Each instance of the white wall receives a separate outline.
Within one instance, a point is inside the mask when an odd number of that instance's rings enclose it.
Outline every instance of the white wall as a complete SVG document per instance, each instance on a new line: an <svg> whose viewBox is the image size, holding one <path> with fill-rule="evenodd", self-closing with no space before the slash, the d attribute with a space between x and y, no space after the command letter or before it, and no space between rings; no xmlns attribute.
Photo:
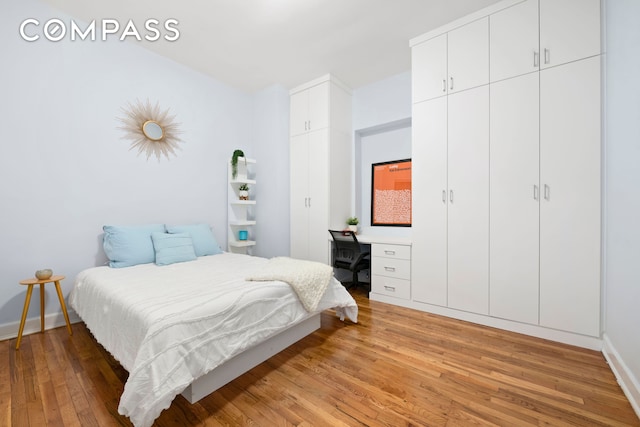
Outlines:
<svg viewBox="0 0 640 427"><path fill-rule="evenodd" d="M606 98L605 112L606 123L604 228L605 272L604 282L605 296L605 344L610 344L617 353L621 367L628 376L628 385L635 382L635 393L636 411L640 414L640 294L640 131L638 123L640 116L640 57L637 50L640 45L640 27L637 22L640 15L640 3L636 0L607 0L606 5Z"/></svg>
<svg viewBox="0 0 640 427"><path fill-rule="evenodd" d="M206 222L212 225L220 244L226 248L226 162L235 147L252 145L253 98L131 43L66 41L54 43L44 39L29 44L19 37L18 26L24 19L34 17L44 21L54 17L69 21L69 17L34 0L23 0L18 2L3 2L0 18L0 118L0 193L2 220L0 224L0 327L19 322L26 288L17 284L22 279L31 277L36 269L49 268L68 277L62 283L65 296L71 290L75 276L81 269L105 263L100 241L103 224L178 223ZM122 115L120 108L137 98L157 101L175 115L183 133L183 151L169 161L146 160L129 149L129 142L122 140L116 117ZM47 313L60 312L53 287L47 287ZM28 317L39 318L38 297L34 295Z"/></svg>
<svg viewBox="0 0 640 427"><path fill-rule="evenodd" d="M353 94L354 163L355 167L353 181L355 195L352 210L360 220L360 232L364 234L400 237L409 237L411 231L410 227L370 227L371 189L371 163L411 158L411 72L405 72L355 90Z"/></svg>

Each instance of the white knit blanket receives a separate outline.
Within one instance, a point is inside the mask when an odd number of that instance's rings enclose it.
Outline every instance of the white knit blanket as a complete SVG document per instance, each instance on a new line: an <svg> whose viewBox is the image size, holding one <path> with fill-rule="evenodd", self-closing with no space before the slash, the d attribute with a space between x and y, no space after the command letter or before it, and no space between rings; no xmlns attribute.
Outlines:
<svg viewBox="0 0 640 427"><path fill-rule="evenodd" d="M333 275L333 269L328 265L312 261L294 259L286 257L276 257L270 259L263 267L246 278L246 280L255 281L282 281L289 284L296 293L306 310L310 312L315 311Z"/></svg>

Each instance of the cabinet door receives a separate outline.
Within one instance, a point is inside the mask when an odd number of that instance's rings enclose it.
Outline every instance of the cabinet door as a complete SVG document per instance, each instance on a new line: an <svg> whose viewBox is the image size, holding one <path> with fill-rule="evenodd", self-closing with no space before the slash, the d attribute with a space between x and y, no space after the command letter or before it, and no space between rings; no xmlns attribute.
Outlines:
<svg viewBox="0 0 640 427"><path fill-rule="evenodd" d="M545 68L600 54L601 50L600 39L600 0L540 0L540 44L542 59L540 68Z"/></svg>
<svg viewBox="0 0 640 427"><path fill-rule="evenodd" d="M539 73L533 73L491 84L490 89L490 288L490 315L538 325L539 274Z"/></svg>
<svg viewBox="0 0 640 427"><path fill-rule="evenodd" d="M309 199L309 225L308 229L309 243L309 254L307 259L328 264L329 226L329 181L328 174L331 173L329 162L329 137L327 128L309 133L308 146L309 160L307 164L309 180L309 187L308 191Z"/></svg>
<svg viewBox="0 0 640 427"><path fill-rule="evenodd" d="M600 245L601 203L600 138L601 132L600 55L540 72L541 115L540 119L541 145L540 149L542 197L540 204L540 325L592 336L600 336Z"/></svg>
<svg viewBox="0 0 640 427"><path fill-rule="evenodd" d="M538 0L528 0L496 13L490 16L490 74L491 82L497 81L539 70L539 35L538 12Z"/></svg>
<svg viewBox="0 0 640 427"><path fill-rule="evenodd" d="M329 123L330 97L330 82L324 82L324 83L314 86L309 89L308 122L308 130L316 130L328 127Z"/></svg>
<svg viewBox="0 0 640 427"><path fill-rule="evenodd" d="M448 224L448 307L488 315L489 295L489 169L489 85L448 96L448 175L449 191Z"/></svg>
<svg viewBox="0 0 640 427"><path fill-rule="evenodd" d="M426 41L412 48L412 89L413 103L431 99L442 96L447 94L447 34L442 35Z"/></svg>
<svg viewBox="0 0 640 427"><path fill-rule="evenodd" d="M309 134L302 134L291 138L290 145L290 256L299 259L308 259L309 219L308 199L309 195L309 173L308 169L309 157Z"/></svg>
<svg viewBox="0 0 640 427"><path fill-rule="evenodd" d="M304 90L290 95L290 136L298 135L307 132L308 125L307 124L309 113L309 90Z"/></svg>
<svg viewBox="0 0 640 427"><path fill-rule="evenodd" d="M448 82L449 93L453 93L482 85L489 82L489 41L488 16L448 32Z"/></svg>
<svg viewBox="0 0 640 427"><path fill-rule="evenodd" d="M442 97L413 105L412 136L412 215L413 219L412 232L414 238L412 244L412 298L416 301L443 306L447 306L447 152L447 97Z"/></svg>

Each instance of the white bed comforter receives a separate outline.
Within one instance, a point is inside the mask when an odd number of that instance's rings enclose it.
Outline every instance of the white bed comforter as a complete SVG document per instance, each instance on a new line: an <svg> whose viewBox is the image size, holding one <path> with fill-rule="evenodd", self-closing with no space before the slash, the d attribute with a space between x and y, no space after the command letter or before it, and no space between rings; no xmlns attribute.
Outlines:
<svg viewBox="0 0 640 427"><path fill-rule="evenodd" d="M288 284L281 282L265 282L245 281L245 277L262 268L268 260L244 255L225 253L218 255L201 257L194 261L163 266L147 264L124 268L95 267L85 270L78 275L69 298L70 305L83 320L96 339L128 370L129 374L119 405L119 413L129 417L136 427L148 427L193 380L207 373L234 356L311 315L303 306ZM357 304L341 284L333 278L317 308L317 312L333 307L341 318L347 317L357 323Z"/></svg>

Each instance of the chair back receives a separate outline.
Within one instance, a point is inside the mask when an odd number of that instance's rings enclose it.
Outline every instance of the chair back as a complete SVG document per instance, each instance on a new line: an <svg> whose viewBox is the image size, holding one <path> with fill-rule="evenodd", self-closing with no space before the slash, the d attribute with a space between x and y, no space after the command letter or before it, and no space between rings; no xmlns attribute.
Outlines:
<svg viewBox="0 0 640 427"><path fill-rule="evenodd" d="M334 265L345 262L350 263L357 259L361 252L361 247L354 232L349 230L329 230L334 242Z"/></svg>

